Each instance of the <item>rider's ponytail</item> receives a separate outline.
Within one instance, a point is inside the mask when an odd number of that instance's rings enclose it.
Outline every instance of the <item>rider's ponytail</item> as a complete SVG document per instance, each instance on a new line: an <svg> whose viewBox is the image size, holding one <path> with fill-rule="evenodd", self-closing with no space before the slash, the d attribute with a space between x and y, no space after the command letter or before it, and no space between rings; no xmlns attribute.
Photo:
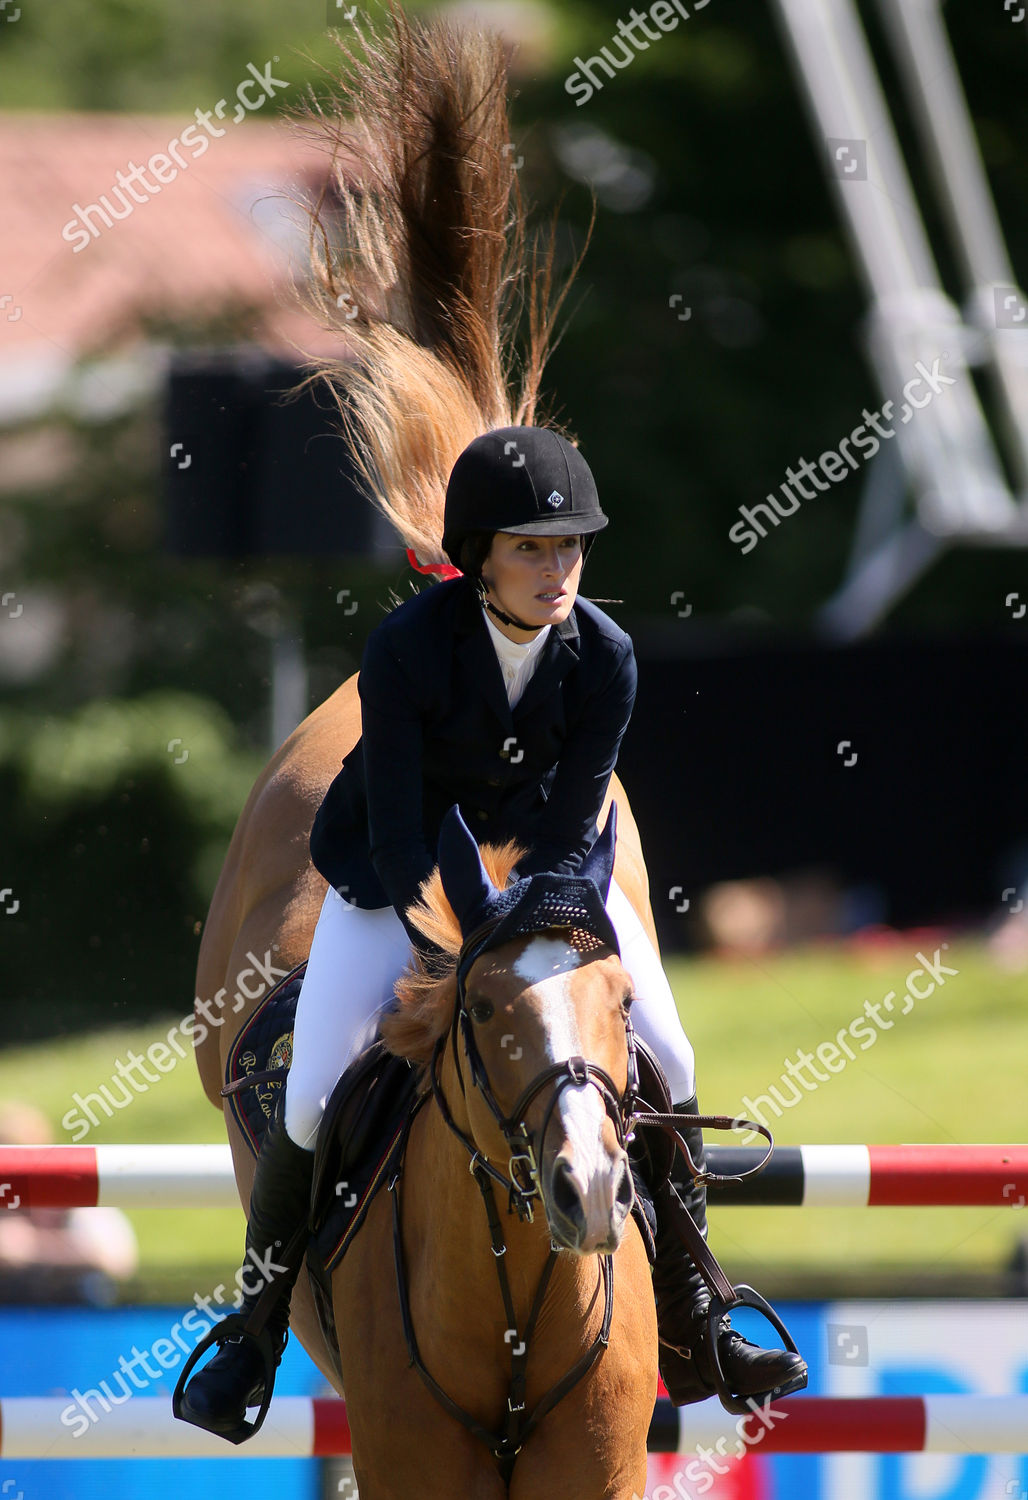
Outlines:
<svg viewBox="0 0 1028 1500"><path fill-rule="evenodd" d="M535 423L543 367L551 346L555 319L581 257L556 295L552 287L553 235L543 249L529 248L505 97L507 47L497 35L434 18L408 18L390 2L391 29L386 36L367 35L354 26L365 51L358 57L337 32L347 71L326 100L311 98L299 119L304 130L332 152L330 179L317 202L308 206L313 300L329 327L345 334L353 360L315 359L312 380L326 380L338 404L366 490L422 562L440 561L446 479L457 457L474 438L495 427ZM514 350L514 325L523 308L528 321L521 361Z"/></svg>

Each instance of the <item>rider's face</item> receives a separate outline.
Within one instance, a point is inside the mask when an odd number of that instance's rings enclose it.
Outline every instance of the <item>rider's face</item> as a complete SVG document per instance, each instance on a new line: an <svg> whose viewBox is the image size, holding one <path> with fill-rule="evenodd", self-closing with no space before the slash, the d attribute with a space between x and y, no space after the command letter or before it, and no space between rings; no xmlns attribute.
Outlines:
<svg viewBox="0 0 1028 1500"><path fill-rule="evenodd" d="M583 561L581 536L528 535L500 532L494 536L491 549L482 567L482 576L492 602L504 611L532 625L531 632L508 626L490 617L495 625L512 640L531 641L535 630L547 624L557 624L568 616L577 596Z"/></svg>

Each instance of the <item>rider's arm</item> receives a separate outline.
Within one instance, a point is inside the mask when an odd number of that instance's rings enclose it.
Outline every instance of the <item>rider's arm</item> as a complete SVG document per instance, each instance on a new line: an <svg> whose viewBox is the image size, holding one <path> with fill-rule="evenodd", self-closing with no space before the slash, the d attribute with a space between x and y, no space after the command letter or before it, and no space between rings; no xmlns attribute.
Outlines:
<svg viewBox="0 0 1028 1500"><path fill-rule="evenodd" d="M602 806L623 735L630 718L636 693L637 672L631 640L626 636L608 677L588 701L582 715L563 746L533 848L516 866L519 877L544 871L567 874L576 872L594 837L592 831Z"/></svg>
<svg viewBox="0 0 1028 1500"><path fill-rule="evenodd" d="M368 813L368 827L371 861L387 896L416 947L425 954L439 951L407 922L405 908L419 899L419 886L436 864L424 837L423 820L422 718L412 679L380 634L373 633L368 640L358 680L362 711L362 738Z"/></svg>

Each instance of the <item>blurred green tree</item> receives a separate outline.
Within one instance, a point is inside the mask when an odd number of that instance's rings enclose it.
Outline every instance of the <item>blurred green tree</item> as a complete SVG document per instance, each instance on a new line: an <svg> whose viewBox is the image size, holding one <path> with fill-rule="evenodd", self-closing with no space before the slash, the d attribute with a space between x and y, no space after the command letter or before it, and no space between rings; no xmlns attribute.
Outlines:
<svg viewBox="0 0 1028 1500"><path fill-rule="evenodd" d="M846 481L745 557L727 538L739 505L761 501L796 460L833 447L880 398L858 340L864 297L766 0L712 0L578 107L565 85L570 71L613 36L623 7L606 0L554 11L552 63L516 78L513 114L523 188L543 221L559 201L562 263L581 245L595 192L597 226L547 379L554 414L580 438L614 525L589 562L588 594L624 601L611 609L630 629L675 616L670 597L679 590L697 617L741 617L802 630L842 576L862 475ZM0 529L5 586L52 603L62 622L51 654L35 673L5 680L0 795L15 817L2 880L23 906L3 921L10 991L25 1029L103 1022L152 1010L184 1012L190 1002L197 933L232 826L268 747L268 643L258 618L276 596L303 628L314 704L358 666L364 637L387 606L389 590L409 591L409 571L347 559L179 561L162 552L159 414L149 407L94 427L58 418L26 435L70 447L65 479L44 489L7 490ZM231 93L250 63L281 57L290 105L336 54L326 35L324 1L229 0L188 14L169 0L23 0L16 24L0 24L0 74L6 108L191 112ZM946 11L1013 258L1023 272L1028 219L1016 145L1028 135L1022 61L1009 17L954 0ZM885 627L965 628L998 622L1021 557L1012 551L953 551L913 589ZM344 620L336 601L343 586L360 608ZM959 295L951 256L939 256L948 290ZM884 80L910 140L891 68ZM924 182L923 163L910 151L915 180Z"/></svg>

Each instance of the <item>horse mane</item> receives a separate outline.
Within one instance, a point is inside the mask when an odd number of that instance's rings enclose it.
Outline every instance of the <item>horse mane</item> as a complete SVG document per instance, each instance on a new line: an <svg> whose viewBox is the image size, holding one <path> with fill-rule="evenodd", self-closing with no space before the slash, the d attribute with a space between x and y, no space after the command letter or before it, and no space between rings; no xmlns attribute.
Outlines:
<svg viewBox="0 0 1028 1500"><path fill-rule="evenodd" d="M418 931L444 951L448 965L444 972L427 964L417 952L395 986L395 1007L385 1015L380 1026L383 1039L390 1052L425 1066L430 1060L436 1041L445 1033L451 1021L456 997L456 962L462 940L460 926L445 893L438 866L422 884L420 901L408 910L408 918ZM482 861L494 885L502 889L516 863L527 851L511 840L503 845L484 844L480 850Z"/></svg>
<svg viewBox="0 0 1028 1500"><path fill-rule="evenodd" d="M433 16L409 19L393 0L386 0L391 26L383 36L365 32L359 20L352 27L362 51L333 31L344 65L338 77L328 68L325 96L311 95L292 117L299 133L330 154L329 174L318 199L304 204L309 228L310 280L300 295L324 327L344 337L347 357L308 356L309 374L296 392L323 382L336 405L363 489L422 563L442 561L443 510L448 476L459 454L478 436L497 427L535 424L543 369L553 346L556 317L588 246L588 240L557 291L553 283L556 213L547 242L528 237L506 100L508 46L497 33ZM514 344L520 316L528 323L521 351Z"/></svg>

